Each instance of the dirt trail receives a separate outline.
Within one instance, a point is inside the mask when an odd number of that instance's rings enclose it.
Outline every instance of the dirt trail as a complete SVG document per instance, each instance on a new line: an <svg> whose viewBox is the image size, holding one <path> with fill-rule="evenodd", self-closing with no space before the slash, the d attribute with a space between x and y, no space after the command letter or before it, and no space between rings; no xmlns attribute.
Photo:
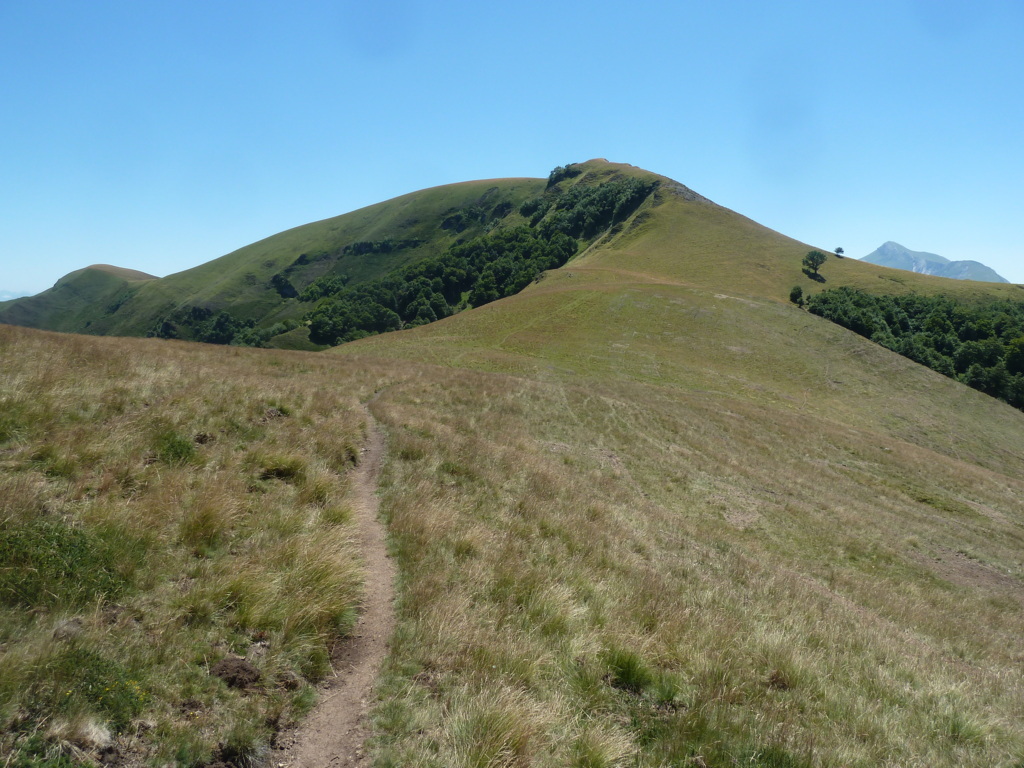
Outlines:
<svg viewBox="0 0 1024 768"><path fill-rule="evenodd" d="M365 593L362 613L350 637L342 641L333 658L335 674L321 690L321 698L315 709L297 730L279 737L277 748L270 754L270 765L291 768L337 768L343 766L362 766L370 764L362 746L369 735L368 713L374 684L395 624L393 601L395 566L386 553L385 528L378 518L377 480L384 452L384 437L368 409L366 415L369 431L368 441L352 479L354 517L359 545L365 561Z"/></svg>

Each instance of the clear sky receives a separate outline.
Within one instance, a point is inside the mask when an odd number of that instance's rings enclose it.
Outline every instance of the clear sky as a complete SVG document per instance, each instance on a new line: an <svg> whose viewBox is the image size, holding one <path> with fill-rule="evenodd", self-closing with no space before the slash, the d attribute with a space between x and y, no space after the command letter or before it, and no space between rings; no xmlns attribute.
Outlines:
<svg viewBox="0 0 1024 768"><path fill-rule="evenodd" d="M205 262L279 231L433 185L481 178L546 175L553 166L599 157L629 163L676 179L712 199L787 235L858 259L888 240L955 260L979 259L1013 282L1024 282L1024 7L1022 0L969 0L634 2L531 0L498 3L389 0L296 3L222 0L0 0L0 292L38 293L75 268L105 262L162 276Z"/></svg>

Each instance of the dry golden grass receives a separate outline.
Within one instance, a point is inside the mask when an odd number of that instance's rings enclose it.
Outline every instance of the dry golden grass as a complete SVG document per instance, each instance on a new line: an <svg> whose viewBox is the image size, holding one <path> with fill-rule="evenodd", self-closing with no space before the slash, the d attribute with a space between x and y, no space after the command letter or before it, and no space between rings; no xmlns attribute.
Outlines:
<svg viewBox="0 0 1024 768"><path fill-rule="evenodd" d="M379 719L381 765L487 765L458 751L456 736L466 705L495 716L487 691L516 690L530 752L498 752L492 765L687 765L864 766L1013 765L1024 757L1024 690L1016 671L1023 657L1024 561L1022 557L1024 422L1021 414L771 297L790 278L771 261L785 258L783 237L763 272L749 272L750 250L737 249L734 262L694 262L704 244L675 238L675 251L595 251L514 297L415 331L362 341L338 351L443 365L385 392L373 410L391 428L392 448L385 501L405 579L401 626ZM616 734L608 749L590 749L594 733Z"/></svg>
<svg viewBox="0 0 1024 768"><path fill-rule="evenodd" d="M353 623L360 595L360 557L350 537L347 474L357 460L366 425L358 401L372 395L378 376L371 368L347 373L342 387L335 382L339 366L323 358L158 342L59 336L0 326L0 414L0 543L7 559L0 574L0 750L19 763L62 753L84 760L104 747L127 761L200 765L218 755L240 761L257 755L275 729L310 706L313 683L328 673L330 647ZM230 656L246 657L260 673L260 682L246 689L231 688L209 671L218 660Z"/></svg>
<svg viewBox="0 0 1024 768"><path fill-rule="evenodd" d="M202 765L216 743L253 750L274 718L286 719L309 704L308 688L286 691L285 681L323 674L327 639L344 630L358 595L345 476L363 436L356 403L365 400L389 436L381 499L400 571L399 622L374 714L378 766L1018 766L1024 758L1024 557L1024 415L784 303L805 247L720 211L666 206L635 219L607 243L514 297L405 333L364 340L323 356L52 336L2 329L1 494L7 526L54 520L93 536L91 576L41 611L6 607L0 673L6 746L32 732L88 752L106 729L153 760ZM86 658L117 682L121 709L78 695L45 724L24 717L32 706L23 689L56 693L70 663ZM229 690L206 674L210 663L230 653L253 654L270 685L255 694ZM853 281L860 266L830 261L822 273ZM79 641L52 638L67 619L81 620ZM657 216L675 216L672 232L655 226Z"/></svg>
<svg viewBox="0 0 1024 768"><path fill-rule="evenodd" d="M392 451L384 501L403 574L402 622L378 716L381 765L831 765L1003 765L1024 750L1024 687L1015 671L1022 657L1021 482L872 432L716 395L682 397L648 385L536 382L501 375L435 371L432 376L388 389L373 409L391 431ZM954 557L955 547L970 552L968 569L953 577L935 559Z"/></svg>

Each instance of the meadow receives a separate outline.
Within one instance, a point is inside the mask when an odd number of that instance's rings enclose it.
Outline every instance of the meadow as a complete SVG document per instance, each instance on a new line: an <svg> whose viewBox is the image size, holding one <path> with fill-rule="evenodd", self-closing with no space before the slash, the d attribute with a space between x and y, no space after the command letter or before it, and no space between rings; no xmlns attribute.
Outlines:
<svg viewBox="0 0 1024 768"><path fill-rule="evenodd" d="M309 711L357 612L366 577L353 535L351 478L373 424L386 435L379 504L398 572L395 633L377 689L369 748L373 765L428 768L806 766L1024 766L1024 414L789 303L789 288L852 285L881 292L1014 299L1020 287L965 285L835 258L821 267L824 284L803 277L799 264L809 248L663 180L652 199L522 292L429 324L313 353L52 334L0 326L0 746L18 768L110 762L130 765L251 766L269 760L276 733ZM600 178L647 172L595 161L584 165Z"/></svg>
<svg viewBox="0 0 1024 768"><path fill-rule="evenodd" d="M399 628L377 711L379 765L390 766L867 766L1016 765L1024 755L1024 689L1018 675L1023 590L1019 414L797 309L676 286L587 281L582 265L556 283L542 284L474 319L456 317L396 338L366 340L339 351L427 359L443 364L384 391L372 408L391 436L383 499L402 575Z"/></svg>
<svg viewBox="0 0 1024 768"><path fill-rule="evenodd" d="M331 649L355 619L362 588L360 554L351 539L347 477L357 461L367 424L358 403L376 386L372 368L344 374L345 386L333 384L338 366L324 359L177 343L56 335L0 325L0 593L0 749L10 766L87 763L101 754L130 763L200 765L219 759L245 761L267 746L275 731L309 709L316 697L314 685L331 671ZM236 675L212 675L224 659L234 660Z"/></svg>

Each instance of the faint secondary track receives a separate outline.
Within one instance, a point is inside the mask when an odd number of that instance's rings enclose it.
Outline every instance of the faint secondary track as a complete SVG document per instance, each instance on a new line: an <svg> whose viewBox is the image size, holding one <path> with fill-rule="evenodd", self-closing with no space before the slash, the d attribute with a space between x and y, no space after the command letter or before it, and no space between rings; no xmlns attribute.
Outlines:
<svg viewBox="0 0 1024 768"><path fill-rule="evenodd" d="M363 746L370 733L368 718L373 688L395 624L394 601L395 565L387 555L385 528L378 518L377 482L384 451L384 437L379 427L367 407L368 440L352 478L353 508L357 539L365 564L364 596L361 615L350 636L339 643L333 658L335 674L322 689L319 703L297 730L280 737L278 745L269 756L270 765L291 768L332 768L369 765Z"/></svg>

